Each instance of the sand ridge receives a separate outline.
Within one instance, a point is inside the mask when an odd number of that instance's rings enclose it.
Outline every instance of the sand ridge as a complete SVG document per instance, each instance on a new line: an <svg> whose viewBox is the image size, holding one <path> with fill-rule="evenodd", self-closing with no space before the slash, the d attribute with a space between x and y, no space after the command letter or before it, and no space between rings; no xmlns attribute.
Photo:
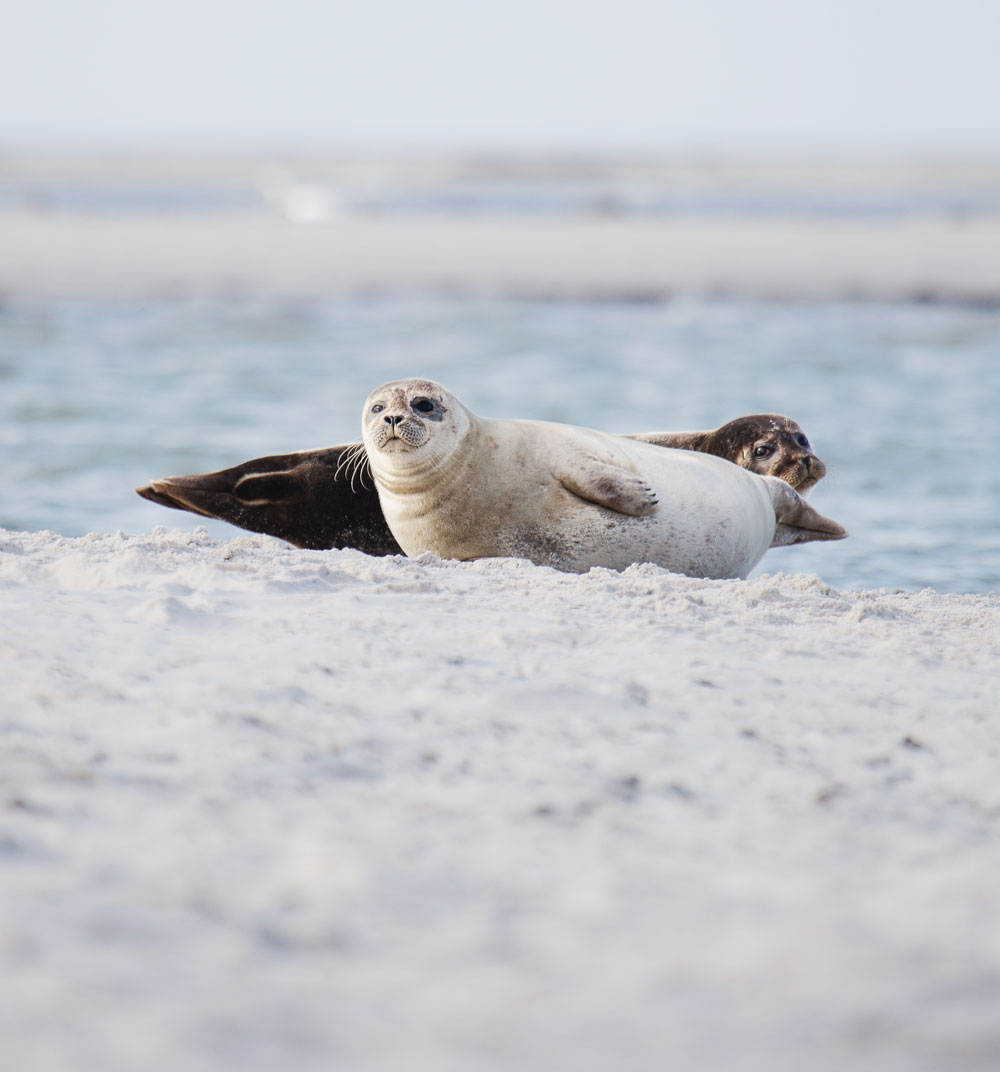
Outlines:
<svg viewBox="0 0 1000 1072"><path fill-rule="evenodd" d="M0 296L7 298L151 298L178 297L315 299L374 295L614 299L663 299L678 295L741 296L772 299L843 298L1000 302L1000 217L986 216L970 220L937 217L883 220L708 218L653 220L586 217L564 219L388 218L345 216L303 227L267 212L115 216L0 209Z"/></svg>

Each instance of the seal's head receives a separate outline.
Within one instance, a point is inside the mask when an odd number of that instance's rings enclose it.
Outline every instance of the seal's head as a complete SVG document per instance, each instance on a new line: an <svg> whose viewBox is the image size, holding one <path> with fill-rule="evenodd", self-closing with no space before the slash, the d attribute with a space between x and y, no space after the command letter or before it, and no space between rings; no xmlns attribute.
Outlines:
<svg viewBox="0 0 1000 1072"><path fill-rule="evenodd" d="M808 492L826 474L826 465L815 455L803 430L795 421L783 416L772 414L757 414L739 418L720 427L710 434L704 449L728 458L737 464L761 475L777 477L785 481L801 494Z"/></svg>
<svg viewBox="0 0 1000 1072"><path fill-rule="evenodd" d="M409 379L390 382L374 390L365 402L362 418L363 441L375 474L390 473L401 475L435 467L451 454L468 431L471 423L471 415L444 387L432 381L420 379Z"/></svg>

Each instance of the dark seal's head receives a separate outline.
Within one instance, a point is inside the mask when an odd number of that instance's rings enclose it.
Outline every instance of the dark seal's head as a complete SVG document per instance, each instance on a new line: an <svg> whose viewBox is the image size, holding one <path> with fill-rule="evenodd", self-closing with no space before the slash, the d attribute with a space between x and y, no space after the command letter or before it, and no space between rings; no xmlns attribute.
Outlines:
<svg viewBox="0 0 1000 1072"><path fill-rule="evenodd" d="M784 416L771 414L756 414L738 418L705 435L704 439L697 449L727 458L734 463L761 475L774 476L785 481L801 494L808 492L826 473L826 466L815 454L802 428L794 421Z"/></svg>

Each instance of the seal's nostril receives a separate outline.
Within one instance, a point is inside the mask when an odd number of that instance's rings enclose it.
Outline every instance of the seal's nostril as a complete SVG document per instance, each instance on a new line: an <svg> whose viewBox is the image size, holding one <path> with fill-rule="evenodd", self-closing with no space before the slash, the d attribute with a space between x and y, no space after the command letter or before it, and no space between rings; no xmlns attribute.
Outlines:
<svg viewBox="0 0 1000 1072"><path fill-rule="evenodd" d="M384 421L391 426L394 427L398 424L403 420L403 416L397 416L387 415L384 417Z"/></svg>

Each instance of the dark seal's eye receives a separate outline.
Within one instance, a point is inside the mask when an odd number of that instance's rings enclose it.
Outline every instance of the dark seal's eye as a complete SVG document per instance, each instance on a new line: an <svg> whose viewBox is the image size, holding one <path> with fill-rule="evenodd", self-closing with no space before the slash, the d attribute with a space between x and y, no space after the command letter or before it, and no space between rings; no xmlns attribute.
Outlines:
<svg viewBox="0 0 1000 1072"><path fill-rule="evenodd" d="M795 438L796 442L802 447L806 449L810 449L810 445L808 440L805 435L800 433Z"/></svg>
<svg viewBox="0 0 1000 1072"><path fill-rule="evenodd" d="M435 407L433 402L426 398L419 398L411 401L411 408L419 413L428 414L434 412Z"/></svg>
<svg viewBox="0 0 1000 1072"><path fill-rule="evenodd" d="M371 408L371 413L375 414L383 411L385 407L380 403L375 403Z"/></svg>
<svg viewBox="0 0 1000 1072"><path fill-rule="evenodd" d="M754 456L761 458L767 457L774 453L775 448L771 445L760 445L755 448L753 452Z"/></svg>

